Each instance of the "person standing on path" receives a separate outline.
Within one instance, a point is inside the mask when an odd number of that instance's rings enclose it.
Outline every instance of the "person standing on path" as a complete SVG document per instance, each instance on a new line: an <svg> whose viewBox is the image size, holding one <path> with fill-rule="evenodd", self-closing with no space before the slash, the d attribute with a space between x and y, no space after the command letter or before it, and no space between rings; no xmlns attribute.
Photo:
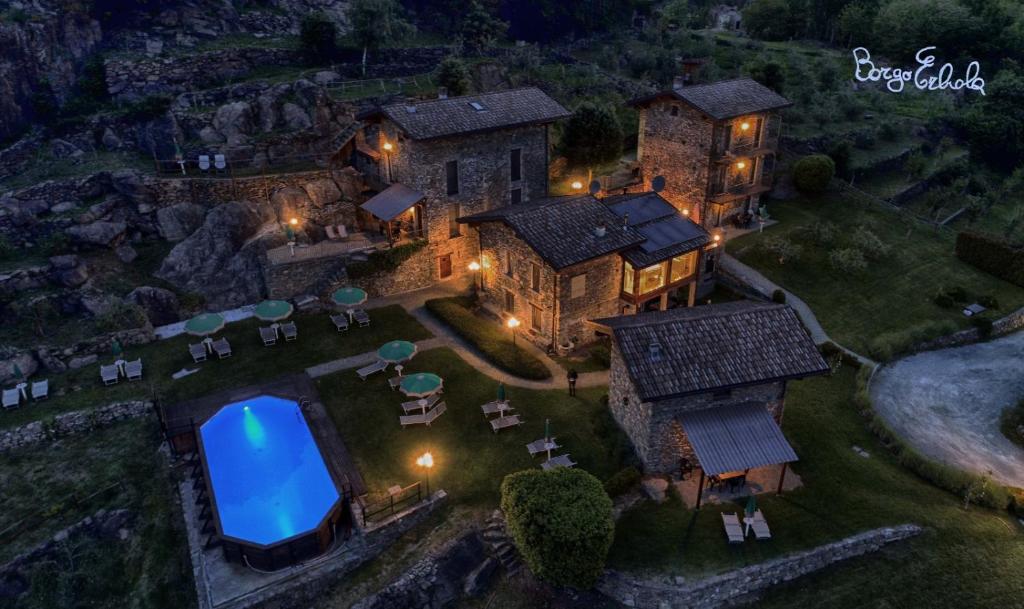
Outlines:
<svg viewBox="0 0 1024 609"><path fill-rule="evenodd" d="M576 395L576 384L578 377L578 373L574 368L570 368L567 374L567 377L569 389L569 395L573 397Z"/></svg>

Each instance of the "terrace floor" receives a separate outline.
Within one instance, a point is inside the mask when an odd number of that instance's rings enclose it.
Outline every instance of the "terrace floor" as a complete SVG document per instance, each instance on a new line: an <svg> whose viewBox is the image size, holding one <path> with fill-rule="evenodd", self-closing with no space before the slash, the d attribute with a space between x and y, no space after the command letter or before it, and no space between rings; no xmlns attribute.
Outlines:
<svg viewBox="0 0 1024 609"><path fill-rule="evenodd" d="M751 469L746 478L746 484L732 489L726 485L705 488L701 498L702 505L731 503L750 496L768 493L776 494L782 465L774 465L759 468ZM687 508L692 508L696 506L700 476L699 472L694 472L684 480L672 482ZM784 479L783 492L803 487L802 479L788 467Z"/></svg>

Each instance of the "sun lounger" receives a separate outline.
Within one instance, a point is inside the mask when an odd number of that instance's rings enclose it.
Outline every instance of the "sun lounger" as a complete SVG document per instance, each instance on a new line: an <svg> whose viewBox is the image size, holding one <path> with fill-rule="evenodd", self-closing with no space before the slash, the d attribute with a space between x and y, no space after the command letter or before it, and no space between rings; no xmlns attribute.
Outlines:
<svg viewBox="0 0 1024 609"><path fill-rule="evenodd" d="M43 400L48 398L48 379L37 382L33 382L31 385L31 396L33 400Z"/></svg>
<svg viewBox="0 0 1024 609"><path fill-rule="evenodd" d="M756 540L771 540L771 535L770 530L761 510L757 510L752 517L748 517L743 520L747 526L747 532L753 530Z"/></svg>
<svg viewBox="0 0 1024 609"><path fill-rule="evenodd" d="M338 332L348 331L349 325L349 321L347 317L342 314L337 315L331 315L330 317L336 328Z"/></svg>
<svg viewBox="0 0 1024 609"><path fill-rule="evenodd" d="M293 341L297 339L297 325L293 322L287 322L280 325L281 329L286 341Z"/></svg>
<svg viewBox="0 0 1024 609"><path fill-rule="evenodd" d="M277 338L277 334L275 330L271 327L259 327L259 333L262 341L265 346L272 346L276 344Z"/></svg>
<svg viewBox="0 0 1024 609"><path fill-rule="evenodd" d="M125 375L129 381L141 380L143 367L141 358L131 361L130 361L125 364Z"/></svg>
<svg viewBox="0 0 1024 609"><path fill-rule="evenodd" d="M563 454L549 459L540 465L544 471L564 467L569 468L573 467L577 464L572 461L569 454Z"/></svg>
<svg viewBox="0 0 1024 609"><path fill-rule="evenodd" d="M539 454L548 452L550 450L556 450L562 448L556 443L556 439L553 437L546 440L542 438L526 445L528 451L531 457Z"/></svg>
<svg viewBox="0 0 1024 609"><path fill-rule="evenodd" d="M229 343L225 337L212 342L212 347L220 359L231 357L232 351Z"/></svg>
<svg viewBox="0 0 1024 609"><path fill-rule="evenodd" d="M508 415L491 419L490 423L494 432L496 433L502 429L519 425L523 423L523 422L518 415Z"/></svg>
<svg viewBox="0 0 1024 609"><path fill-rule="evenodd" d="M199 344L188 344L189 352L193 359L195 363L201 362L206 360L207 356L207 352L205 346L201 343Z"/></svg>
<svg viewBox="0 0 1024 609"><path fill-rule="evenodd" d="M214 165L215 169L219 172L225 171L226 167L226 158L224 154L215 154L214 159Z"/></svg>
<svg viewBox="0 0 1024 609"><path fill-rule="evenodd" d="M209 155L199 155L198 160L198 165L200 170L204 172L208 172L210 170L211 164Z"/></svg>
<svg viewBox="0 0 1024 609"><path fill-rule="evenodd" d="M329 240L338 240L342 237L336 233L334 225L327 225L325 228L326 233Z"/></svg>
<svg viewBox="0 0 1024 609"><path fill-rule="evenodd" d="M101 365L101 379L104 385L111 385L116 384L119 380L119 370L117 364L112 364L110 365Z"/></svg>
<svg viewBox="0 0 1024 609"><path fill-rule="evenodd" d="M508 401L501 402L497 401L492 401L481 406L481 409L485 415L490 415L499 414L513 410Z"/></svg>
<svg viewBox="0 0 1024 609"><path fill-rule="evenodd" d="M403 378L402 376L397 376L389 379L388 383L391 389L393 390L397 389L400 385Z"/></svg>
<svg viewBox="0 0 1024 609"><path fill-rule="evenodd" d="M20 390L16 388L13 389L3 390L2 401L3 408L8 409L18 407L20 403Z"/></svg>
<svg viewBox="0 0 1024 609"><path fill-rule="evenodd" d="M425 404L421 404L421 400L415 400L404 402L401 404L403 411L407 414L417 411L424 411L434 406L439 401L440 397L439 395L435 394L425 400Z"/></svg>
<svg viewBox="0 0 1024 609"><path fill-rule="evenodd" d="M400 422L403 428L409 425L415 425L422 424L428 426L438 418L442 414L446 411L446 402L440 402L433 408L425 413L405 416L400 416Z"/></svg>
<svg viewBox="0 0 1024 609"><path fill-rule="evenodd" d="M365 327L370 325L370 318L368 314L364 310L360 309L353 310L353 318L361 327Z"/></svg>
<svg viewBox="0 0 1024 609"><path fill-rule="evenodd" d="M367 377L375 373L385 371L388 365L386 361L378 360L373 363L358 370L357 373L362 380L366 380Z"/></svg>
<svg viewBox="0 0 1024 609"><path fill-rule="evenodd" d="M743 543L745 538L742 526L736 513L726 514L728 513L721 513L723 524L729 543L734 544Z"/></svg>

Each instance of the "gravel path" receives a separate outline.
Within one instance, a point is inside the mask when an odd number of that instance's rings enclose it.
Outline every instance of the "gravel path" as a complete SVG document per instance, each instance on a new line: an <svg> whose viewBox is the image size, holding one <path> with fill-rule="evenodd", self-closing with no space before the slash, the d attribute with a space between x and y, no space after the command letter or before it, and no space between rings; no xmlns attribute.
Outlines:
<svg viewBox="0 0 1024 609"><path fill-rule="evenodd" d="M939 461L977 473L991 471L994 478L1005 484L1024 487L1024 451L1004 437L998 427L1002 410L1024 398L1024 331L989 342L917 354L879 369L872 382L871 393L875 409L897 434L922 453Z"/></svg>

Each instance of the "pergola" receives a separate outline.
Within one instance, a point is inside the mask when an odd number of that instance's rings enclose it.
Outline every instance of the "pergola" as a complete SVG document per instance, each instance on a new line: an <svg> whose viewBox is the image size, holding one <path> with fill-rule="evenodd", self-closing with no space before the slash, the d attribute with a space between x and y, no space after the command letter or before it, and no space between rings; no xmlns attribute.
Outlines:
<svg viewBox="0 0 1024 609"><path fill-rule="evenodd" d="M394 243L391 222L425 198L423 194L403 184L395 183L371 198L360 207L367 211L380 220L386 223L389 245Z"/></svg>

